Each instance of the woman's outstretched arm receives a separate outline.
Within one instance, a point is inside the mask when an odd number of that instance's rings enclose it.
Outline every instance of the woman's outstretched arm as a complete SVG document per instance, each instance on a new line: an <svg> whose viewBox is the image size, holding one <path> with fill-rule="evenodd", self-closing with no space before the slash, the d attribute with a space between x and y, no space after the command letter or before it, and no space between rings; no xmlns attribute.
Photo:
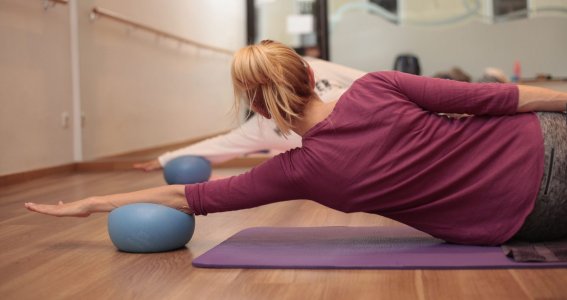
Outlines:
<svg viewBox="0 0 567 300"><path fill-rule="evenodd" d="M192 212L187 203L185 196L184 185L169 185L149 189L126 193L92 197L64 204L61 200L58 204L40 204L29 202L25 203L25 206L28 210L44 214L61 217L69 216L76 217L88 217L91 213L104 212L109 212L118 207L129 204L136 203L152 203L159 204L174 208L191 214Z"/></svg>
<svg viewBox="0 0 567 300"><path fill-rule="evenodd" d="M565 111L567 104L567 93L539 87L520 85L518 86L519 92L518 112L539 111Z"/></svg>

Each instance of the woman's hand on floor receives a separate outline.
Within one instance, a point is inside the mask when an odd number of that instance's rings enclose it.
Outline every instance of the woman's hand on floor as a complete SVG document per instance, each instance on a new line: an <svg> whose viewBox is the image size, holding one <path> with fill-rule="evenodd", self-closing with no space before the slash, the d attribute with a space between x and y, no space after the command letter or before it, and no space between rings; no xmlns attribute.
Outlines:
<svg viewBox="0 0 567 300"><path fill-rule="evenodd" d="M63 203L61 200L58 204L38 204L30 202L25 202L25 208L31 211L48 215L60 217L88 217L91 213L88 199L67 203Z"/></svg>

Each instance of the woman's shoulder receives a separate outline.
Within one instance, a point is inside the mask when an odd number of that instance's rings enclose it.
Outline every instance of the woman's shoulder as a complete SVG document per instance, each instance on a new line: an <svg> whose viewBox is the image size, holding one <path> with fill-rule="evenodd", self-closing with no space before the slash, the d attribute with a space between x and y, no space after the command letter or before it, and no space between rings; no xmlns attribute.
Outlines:
<svg viewBox="0 0 567 300"><path fill-rule="evenodd" d="M382 70L378 71L370 72L361 77L358 81L380 80L385 81L389 81L394 80L398 77L399 71L387 70Z"/></svg>
<svg viewBox="0 0 567 300"><path fill-rule="evenodd" d="M398 78L398 71L388 71L380 71L372 72L368 73L357 80L352 85L349 90L355 90L353 91L362 90L368 90L384 89L389 89L395 86Z"/></svg>

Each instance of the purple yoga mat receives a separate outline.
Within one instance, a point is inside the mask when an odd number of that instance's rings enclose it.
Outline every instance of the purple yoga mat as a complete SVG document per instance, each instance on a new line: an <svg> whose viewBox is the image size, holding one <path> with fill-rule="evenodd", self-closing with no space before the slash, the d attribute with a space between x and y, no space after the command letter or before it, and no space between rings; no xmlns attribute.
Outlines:
<svg viewBox="0 0 567 300"><path fill-rule="evenodd" d="M505 256L500 247L486 247L449 244L409 227L259 227L246 229L236 234L192 261L195 267L218 268L330 269L468 269L491 268L531 268L567 267L567 262L559 263L524 263L516 262Z"/></svg>

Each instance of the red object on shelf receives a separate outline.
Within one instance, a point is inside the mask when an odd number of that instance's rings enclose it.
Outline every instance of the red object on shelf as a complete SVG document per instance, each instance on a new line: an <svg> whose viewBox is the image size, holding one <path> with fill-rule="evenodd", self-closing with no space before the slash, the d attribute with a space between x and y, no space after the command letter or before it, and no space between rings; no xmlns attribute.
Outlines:
<svg viewBox="0 0 567 300"><path fill-rule="evenodd" d="M514 82L518 82L521 78L521 65L519 61L517 59L514 64L513 79Z"/></svg>

